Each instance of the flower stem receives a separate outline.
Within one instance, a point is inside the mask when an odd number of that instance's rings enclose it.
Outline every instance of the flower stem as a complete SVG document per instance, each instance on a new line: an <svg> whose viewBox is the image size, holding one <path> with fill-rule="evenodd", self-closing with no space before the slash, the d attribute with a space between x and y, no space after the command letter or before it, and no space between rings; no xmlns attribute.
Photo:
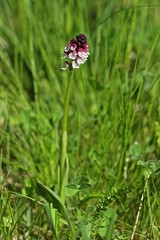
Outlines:
<svg viewBox="0 0 160 240"><path fill-rule="evenodd" d="M67 175L66 171L67 159L67 127L68 119L69 101L70 97L71 85L74 73L74 68L73 70L72 68L71 73L68 83L65 95L64 102L65 100L64 105L63 117L62 128L62 132L61 147L60 164L60 184L59 189L60 193L60 197L63 203L65 202L64 190L64 186L67 185Z"/></svg>

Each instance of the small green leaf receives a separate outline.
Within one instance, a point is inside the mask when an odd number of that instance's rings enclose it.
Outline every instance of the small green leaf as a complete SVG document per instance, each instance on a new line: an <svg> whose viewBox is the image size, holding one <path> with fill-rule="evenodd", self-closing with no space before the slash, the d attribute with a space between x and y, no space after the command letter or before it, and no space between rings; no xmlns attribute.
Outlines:
<svg viewBox="0 0 160 240"><path fill-rule="evenodd" d="M86 195L87 193L87 195L91 193L93 189L91 184L85 183L87 184L81 184L83 185L79 186L79 192L80 192Z"/></svg>
<svg viewBox="0 0 160 240"><path fill-rule="evenodd" d="M70 184L66 186L65 185L64 192L66 196L71 196L75 195L78 191L78 186L74 184Z"/></svg>
<svg viewBox="0 0 160 240"><path fill-rule="evenodd" d="M160 160L156 161L158 160L151 160L146 162L142 161L138 161L137 164L138 165L140 165L148 169L152 172L153 172L157 175L159 175L160 173Z"/></svg>
<svg viewBox="0 0 160 240"><path fill-rule="evenodd" d="M151 171L155 173L157 174L155 175L159 175L160 173L160 161L149 161L149 166L148 166Z"/></svg>
<svg viewBox="0 0 160 240"><path fill-rule="evenodd" d="M140 158L140 157L143 153L144 152L142 146L140 144L136 143L135 143L129 147L129 156L130 154L131 158L136 158L134 159Z"/></svg>
<svg viewBox="0 0 160 240"><path fill-rule="evenodd" d="M148 146L145 150L145 153L151 153L155 150L155 146L151 145L152 146Z"/></svg>
<svg viewBox="0 0 160 240"><path fill-rule="evenodd" d="M77 177L74 182L75 182L76 185L80 185L88 183L89 181L88 177L87 177L83 175L78 177Z"/></svg>
<svg viewBox="0 0 160 240"><path fill-rule="evenodd" d="M139 160L137 163L137 165L139 165L145 167L147 166L147 163L143 161Z"/></svg>

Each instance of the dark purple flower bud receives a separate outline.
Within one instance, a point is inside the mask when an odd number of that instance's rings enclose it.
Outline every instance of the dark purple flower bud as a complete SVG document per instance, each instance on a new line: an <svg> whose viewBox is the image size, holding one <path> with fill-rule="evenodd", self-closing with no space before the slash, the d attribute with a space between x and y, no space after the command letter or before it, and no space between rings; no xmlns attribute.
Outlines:
<svg viewBox="0 0 160 240"><path fill-rule="evenodd" d="M76 37L79 43L80 42L81 44L86 43L87 43L87 36L86 38L85 34L80 34L76 36Z"/></svg>

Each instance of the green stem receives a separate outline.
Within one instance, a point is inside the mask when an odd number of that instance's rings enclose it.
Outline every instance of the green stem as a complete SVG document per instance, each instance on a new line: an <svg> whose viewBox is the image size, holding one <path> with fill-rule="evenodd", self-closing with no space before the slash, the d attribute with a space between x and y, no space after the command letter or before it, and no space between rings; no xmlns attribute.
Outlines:
<svg viewBox="0 0 160 240"><path fill-rule="evenodd" d="M74 73L74 70L72 70L71 73L68 83L64 100L65 101L64 104L63 121L62 126L62 132L61 147L60 164L60 197L63 203L64 201L65 203L64 189L64 185L67 184L66 177L67 179L66 173L65 166L67 154L67 127L68 119L69 101L70 97L71 85Z"/></svg>

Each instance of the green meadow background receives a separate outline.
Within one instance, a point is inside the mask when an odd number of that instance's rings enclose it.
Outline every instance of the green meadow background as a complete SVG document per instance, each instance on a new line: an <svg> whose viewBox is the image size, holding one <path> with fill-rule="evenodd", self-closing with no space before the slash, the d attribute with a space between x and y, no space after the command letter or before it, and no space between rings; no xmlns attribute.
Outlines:
<svg viewBox="0 0 160 240"><path fill-rule="evenodd" d="M0 210L0 239L5 240L28 239L58 239L62 240L73 239L95 239L156 240L160 238L160 126L160 0L46 0L0 0L0 189L1 193ZM72 84L71 94L68 118L68 147L69 177L66 189L66 208L72 226L58 212L53 200L49 201L42 189L37 186L37 180L56 193L57 191L61 129L63 113L64 96L70 73L66 71L60 70L64 48L71 38L81 33L86 34L90 48L90 56L86 63L76 70Z"/></svg>

